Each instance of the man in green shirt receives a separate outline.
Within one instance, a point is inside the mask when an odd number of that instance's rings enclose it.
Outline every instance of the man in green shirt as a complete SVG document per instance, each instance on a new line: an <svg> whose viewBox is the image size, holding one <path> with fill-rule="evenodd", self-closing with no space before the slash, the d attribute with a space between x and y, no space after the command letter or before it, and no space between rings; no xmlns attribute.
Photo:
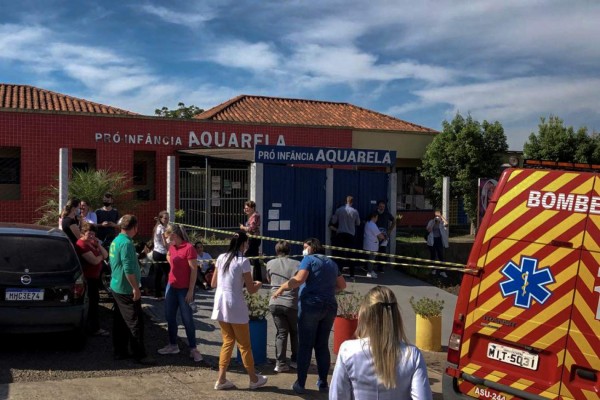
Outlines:
<svg viewBox="0 0 600 400"><path fill-rule="evenodd" d="M113 327L113 335L114 357L118 360L131 357L141 364L154 364L154 360L146 355L144 343L144 326L141 302L140 280L141 276L140 269L134 244L132 239L138 232L138 222L136 216L127 214L122 217L118 222L121 232L111 243L109 254L112 273L110 286L115 302L115 307ZM131 347L133 354L129 354L128 347Z"/></svg>

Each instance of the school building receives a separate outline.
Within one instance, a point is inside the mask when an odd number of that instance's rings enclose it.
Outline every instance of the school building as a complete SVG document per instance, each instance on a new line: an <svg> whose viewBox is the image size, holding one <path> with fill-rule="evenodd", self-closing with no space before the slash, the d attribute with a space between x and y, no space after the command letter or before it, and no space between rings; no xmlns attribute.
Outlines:
<svg viewBox="0 0 600 400"><path fill-rule="evenodd" d="M385 172L396 181L389 183L396 195L390 211L404 215L398 225L424 225L431 215L431 206L425 198L425 186L417 171L426 147L438 132L431 129L346 103L241 95L202 113L192 120L182 120L141 115L125 110L26 85L0 84L0 221L32 223L42 216L36 211L41 205L40 189L57 184L60 149L67 149L71 168L122 171L132 178L135 194L141 205L135 211L140 220L140 235L149 236L157 213L165 207L167 199L167 162L172 156L175 160L177 208L185 210L185 222L193 225L226 228L237 227L244 219L243 202L250 197L250 167L254 162L254 150L256 145L311 147L341 149L395 150L396 160L389 167L371 166L367 163L359 165L335 167L344 169ZM332 167L326 163L319 168ZM296 167L290 160L287 166Z"/></svg>

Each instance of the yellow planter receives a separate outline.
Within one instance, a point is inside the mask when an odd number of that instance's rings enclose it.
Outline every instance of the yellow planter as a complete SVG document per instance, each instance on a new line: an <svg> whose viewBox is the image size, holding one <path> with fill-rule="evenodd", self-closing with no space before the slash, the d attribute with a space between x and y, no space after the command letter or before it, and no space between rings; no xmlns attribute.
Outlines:
<svg viewBox="0 0 600 400"><path fill-rule="evenodd" d="M434 351L438 352L441 351L441 316L425 318L417 314L416 317L416 339L415 344L419 349L429 351Z"/></svg>

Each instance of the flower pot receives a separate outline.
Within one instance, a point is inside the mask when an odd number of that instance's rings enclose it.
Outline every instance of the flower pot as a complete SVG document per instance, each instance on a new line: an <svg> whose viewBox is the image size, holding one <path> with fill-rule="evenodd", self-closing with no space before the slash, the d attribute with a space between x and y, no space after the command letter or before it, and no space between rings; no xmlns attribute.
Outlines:
<svg viewBox="0 0 600 400"><path fill-rule="evenodd" d="M255 365L264 364L267 359L266 355L267 339L267 319L261 319L259 320L250 320L249 324L251 347ZM241 353L238 347L237 356L237 361L241 364Z"/></svg>
<svg viewBox="0 0 600 400"><path fill-rule="evenodd" d="M334 321L333 330L334 328L334 339L333 350L334 354L337 354L342 343L347 340L355 338L355 332L357 328L358 319L353 318L351 319L339 316L337 316Z"/></svg>
<svg viewBox="0 0 600 400"><path fill-rule="evenodd" d="M416 339L415 344L419 349L429 351L435 351L437 352L441 351L441 321L442 323L441 315L433 317L425 318L417 314L416 317Z"/></svg>

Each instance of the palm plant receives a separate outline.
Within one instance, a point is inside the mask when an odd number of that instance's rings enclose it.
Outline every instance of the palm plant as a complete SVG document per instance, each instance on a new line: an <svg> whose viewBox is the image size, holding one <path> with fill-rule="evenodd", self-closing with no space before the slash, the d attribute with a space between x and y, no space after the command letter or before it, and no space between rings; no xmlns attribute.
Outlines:
<svg viewBox="0 0 600 400"><path fill-rule="evenodd" d="M74 197L86 200L92 210L102 207L102 198L104 193L108 192L112 193L116 204L120 210L130 212L138 205L138 201L134 200L130 194L136 191L132 185L132 179L127 177L123 172L110 172L106 170L74 170L72 178L68 185L68 198ZM38 224L48 226L56 226L60 214L59 205L59 183L41 189L43 204L35 210L42 214L40 218L35 222Z"/></svg>

